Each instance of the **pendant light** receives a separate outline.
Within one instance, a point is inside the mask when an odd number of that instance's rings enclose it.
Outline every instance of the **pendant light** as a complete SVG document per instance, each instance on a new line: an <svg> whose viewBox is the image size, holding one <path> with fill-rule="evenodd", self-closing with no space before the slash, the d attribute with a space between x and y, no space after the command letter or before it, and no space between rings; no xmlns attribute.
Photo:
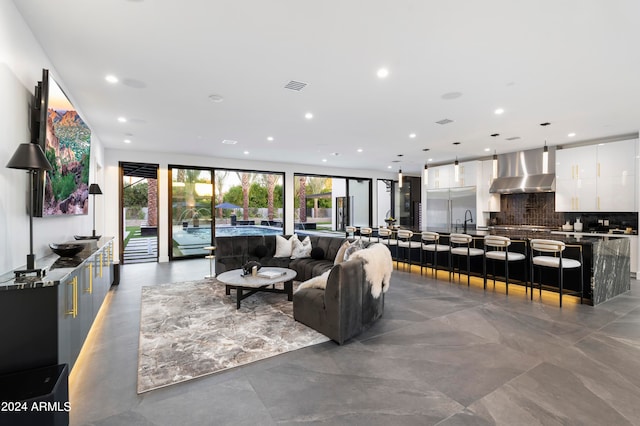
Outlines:
<svg viewBox="0 0 640 426"><path fill-rule="evenodd" d="M454 163L454 180L455 182L459 182L459 162L456 156L456 159Z"/></svg>
<svg viewBox="0 0 640 426"><path fill-rule="evenodd" d="M403 176L402 171L403 170L399 169L398 176L399 188L402 188L403 182Z"/></svg>
<svg viewBox="0 0 640 426"><path fill-rule="evenodd" d="M543 161L542 166L543 171L542 169L543 174L545 174L549 173L548 170L548 148L545 140L545 145L544 145L542 161Z"/></svg>
<svg viewBox="0 0 640 426"><path fill-rule="evenodd" d="M494 149L494 154L492 158L492 180L495 180L498 176L498 157L496 152Z"/></svg>
<svg viewBox="0 0 640 426"><path fill-rule="evenodd" d="M426 164L424 165L423 178L423 183L425 186L428 185L428 165Z"/></svg>

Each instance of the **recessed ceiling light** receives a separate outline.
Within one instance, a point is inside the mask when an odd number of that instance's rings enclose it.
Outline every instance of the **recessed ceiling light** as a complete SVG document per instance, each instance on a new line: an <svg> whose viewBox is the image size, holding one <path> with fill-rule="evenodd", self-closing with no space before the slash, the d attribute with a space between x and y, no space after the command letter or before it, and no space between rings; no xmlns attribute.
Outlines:
<svg viewBox="0 0 640 426"><path fill-rule="evenodd" d="M433 161L433 158L430 158L426 161L431 162Z"/></svg>
<svg viewBox="0 0 640 426"><path fill-rule="evenodd" d="M246 155L247 155L251 152L245 150L243 153Z"/></svg>
<svg viewBox="0 0 640 426"><path fill-rule="evenodd" d="M377 76L382 79L388 77L389 73L389 70L386 68L379 68L377 72Z"/></svg>
<svg viewBox="0 0 640 426"><path fill-rule="evenodd" d="M575 137L576 135L576 133L572 133L574 132L570 133L566 136L571 137Z"/></svg>
<svg viewBox="0 0 640 426"><path fill-rule="evenodd" d="M225 144L232 145L237 144L237 141L233 140L223 140L222 143Z"/></svg>
<svg viewBox="0 0 640 426"><path fill-rule="evenodd" d="M540 126L547 126L551 124L550 122L543 122L545 123L540 123Z"/></svg>
<svg viewBox="0 0 640 426"><path fill-rule="evenodd" d="M500 135L499 133L495 133L490 135L492 137L496 137Z"/></svg>
<svg viewBox="0 0 640 426"><path fill-rule="evenodd" d="M221 95L215 94L213 94L209 96L209 98L212 102L219 103L223 101L224 99Z"/></svg>
<svg viewBox="0 0 640 426"><path fill-rule="evenodd" d="M124 139L124 140L123 142L127 144L130 144L131 142L131 140L129 139Z"/></svg>
<svg viewBox="0 0 640 426"><path fill-rule="evenodd" d="M392 167L393 166L389 165L388 164L387 169L391 169Z"/></svg>
<svg viewBox="0 0 640 426"><path fill-rule="evenodd" d="M494 111L494 113L497 115L499 115L504 113L504 109L503 108L499 108Z"/></svg>
<svg viewBox="0 0 640 426"><path fill-rule="evenodd" d="M128 121L127 120L125 117L119 117L117 118L118 122L124 123Z"/></svg>
<svg viewBox="0 0 640 426"><path fill-rule="evenodd" d="M409 138L416 138L417 135L415 133L411 133L410 135L409 133Z"/></svg>
<svg viewBox="0 0 640 426"><path fill-rule="evenodd" d="M491 149L489 148L485 148L484 151L486 152L490 152Z"/></svg>
<svg viewBox="0 0 640 426"><path fill-rule="evenodd" d="M327 162L327 160L328 159L324 158L323 157L322 162Z"/></svg>
<svg viewBox="0 0 640 426"><path fill-rule="evenodd" d="M426 152L430 150L430 148L423 148L422 151Z"/></svg>
<svg viewBox="0 0 640 426"><path fill-rule="evenodd" d="M306 112L308 113L305 113L304 117L309 120L310 119L314 118L313 117L313 114L310 112Z"/></svg>
<svg viewBox="0 0 640 426"><path fill-rule="evenodd" d="M106 81L113 84L117 83L119 81L117 77L113 75L107 75L105 78Z"/></svg>
<svg viewBox="0 0 640 426"><path fill-rule="evenodd" d="M363 149L362 148L358 148L357 151L358 153L362 153L363 151Z"/></svg>
<svg viewBox="0 0 640 426"><path fill-rule="evenodd" d="M268 136L267 139L270 143L271 142L275 140L274 139L272 136Z"/></svg>
<svg viewBox="0 0 640 426"><path fill-rule="evenodd" d="M456 142L451 143L454 145L459 145L462 143L458 141Z"/></svg>

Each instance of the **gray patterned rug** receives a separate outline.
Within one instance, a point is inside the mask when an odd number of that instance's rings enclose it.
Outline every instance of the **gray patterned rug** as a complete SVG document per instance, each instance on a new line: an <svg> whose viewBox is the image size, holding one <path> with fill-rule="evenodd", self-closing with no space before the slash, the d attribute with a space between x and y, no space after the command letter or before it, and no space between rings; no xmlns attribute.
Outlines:
<svg viewBox="0 0 640 426"><path fill-rule="evenodd" d="M215 280L202 280L142 287L141 320L139 341L138 394L277 355L285 352L328 341L327 337L304 325L294 321L292 304L284 294L260 293L253 295L242 301L241 309L236 310L235 291L225 296L224 285Z"/></svg>

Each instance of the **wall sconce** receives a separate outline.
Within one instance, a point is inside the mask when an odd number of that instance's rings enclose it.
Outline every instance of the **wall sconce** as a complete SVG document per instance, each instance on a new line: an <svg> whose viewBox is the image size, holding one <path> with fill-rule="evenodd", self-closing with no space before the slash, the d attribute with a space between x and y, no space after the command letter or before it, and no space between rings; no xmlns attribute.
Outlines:
<svg viewBox="0 0 640 426"><path fill-rule="evenodd" d="M403 176L402 171L403 170L399 169L398 176L399 188L402 188L403 182Z"/></svg>
<svg viewBox="0 0 640 426"><path fill-rule="evenodd" d="M52 167L39 144L33 143L24 143L19 145L14 154L6 165L7 168L26 170L30 177L29 186L29 234L30 250L27 259L26 269L14 271L17 278L28 273L35 273L39 277L43 275L43 270L35 267L35 256L33 252L33 189L35 176L39 171L52 170Z"/></svg>
<svg viewBox="0 0 640 426"><path fill-rule="evenodd" d="M454 163L454 180L455 182L459 182L459 162L457 158L456 159Z"/></svg>
<svg viewBox="0 0 640 426"><path fill-rule="evenodd" d="M494 149L494 154L492 158L492 180L496 179L498 176L498 157L495 150Z"/></svg>
<svg viewBox="0 0 640 426"><path fill-rule="evenodd" d="M543 171L542 169L543 174L547 174L548 172L548 148L545 140L545 145L544 145L542 161L543 161L542 167Z"/></svg>
<svg viewBox="0 0 640 426"><path fill-rule="evenodd" d="M425 186L428 185L428 165L426 164L424 165L423 176L423 183Z"/></svg>

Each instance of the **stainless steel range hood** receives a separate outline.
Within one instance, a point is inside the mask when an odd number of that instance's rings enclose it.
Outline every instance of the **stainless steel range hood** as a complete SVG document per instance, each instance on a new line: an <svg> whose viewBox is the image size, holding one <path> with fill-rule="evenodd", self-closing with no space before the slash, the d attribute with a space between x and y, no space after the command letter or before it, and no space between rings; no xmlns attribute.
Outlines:
<svg viewBox="0 0 640 426"><path fill-rule="evenodd" d="M524 193L555 192L555 147L549 147L548 152L548 173L543 173L543 148L500 155L498 157L498 176L493 182L490 188L490 192L503 194Z"/></svg>

